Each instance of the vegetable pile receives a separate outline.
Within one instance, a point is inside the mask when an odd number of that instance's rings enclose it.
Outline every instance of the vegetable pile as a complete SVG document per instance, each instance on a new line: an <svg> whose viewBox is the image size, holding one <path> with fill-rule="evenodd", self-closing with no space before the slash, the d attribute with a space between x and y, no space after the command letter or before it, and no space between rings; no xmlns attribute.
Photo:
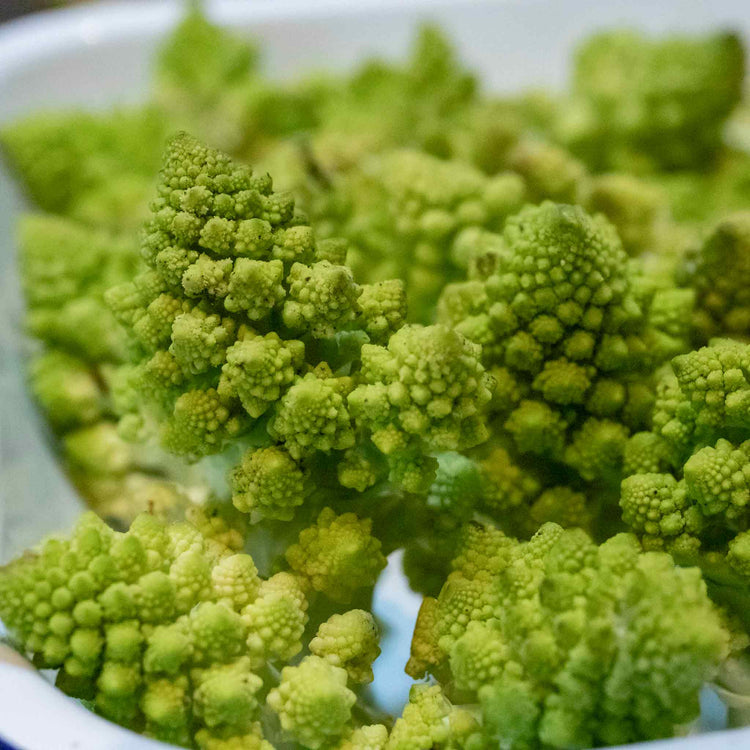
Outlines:
<svg viewBox="0 0 750 750"><path fill-rule="evenodd" d="M0 130L2 152L34 209L19 221L19 262L30 334L29 383L67 472L90 508L68 537L52 538L0 569L0 616L15 646L41 668L55 670L57 687L109 719L152 738L197 750L384 750L584 748L674 736L687 732L700 713L699 694L710 685L727 701L729 724L750 724L750 152L742 43L735 34L653 38L629 31L602 32L578 47L568 92L499 98L483 92L437 28L425 27L403 65L373 59L345 76L319 75L284 84L263 77L255 46L213 25L194 6L158 52L150 101L129 111L37 113ZM416 681L400 717L382 714L368 689L379 652L379 624L370 611L374 587L385 567L400 564L412 588L423 596L405 671Z"/></svg>

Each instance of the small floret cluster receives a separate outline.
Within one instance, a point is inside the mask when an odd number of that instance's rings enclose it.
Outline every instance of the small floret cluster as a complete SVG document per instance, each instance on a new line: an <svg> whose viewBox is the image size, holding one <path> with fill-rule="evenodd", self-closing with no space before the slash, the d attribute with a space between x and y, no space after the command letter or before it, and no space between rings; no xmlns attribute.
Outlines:
<svg viewBox="0 0 750 750"><path fill-rule="evenodd" d="M541 520L573 520L575 525L586 525L586 512L570 489L560 488L560 478L573 471L573 488L577 493L593 482L600 499L606 486L618 487L624 447L631 431L648 426L654 398L652 374L661 363L687 347L688 324L693 292L645 283L632 266L612 225L600 215L591 216L579 207L549 203L526 208L508 220L492 259L490 275L446 286L437 309L439 320L482 346L482 361L495 379L490 427L501 441L479 457L485 484L484 501L491 513L521 515L521 529L530 527L529 506L535 506Z"/></svg>
<svg viewBox="0 0 750 750"><path fill-rule="evenodd" d="M399 149L372 156L356 169L348 170L339 177L331 196L312 204L315 221L348 238L352 245L351 263L364 279L379 280L394 277L404 279L409 293L410 320L425 322L431 319L437 297L447 281L463 277L478 250L476 239L479 228L500 229L505 218L523 205L525 194L524 181L519 174L507 173L489 177L461 160L446 161L416 150Z"/></svg>
<svg viewBox="0 0 750 750"><path fill-rule="evenodd" d="M477 746L517 748L534 747L570 748L615 744L671 736L675 727L697 713L697 688L713 674L728 645L728 635L706 595L705 585L697 569L679 569L666 553L642 553L634 535L619 534L597 547L582 530L564 530L555 524L546 524L526 543L518 543L494 529L477 525L467 527L452 570L437 598L425 598L419 614L407 671L417 678L429 670L446 686L445 698L460 703L478 703Z"/></svg>
<svg viewBox="0 0 750 750"><path fill-rule="evenodd" d="M312 588L320 589L340 575L352 589L371 582L368 571L382 568L378 542L362 539L362 552L341 532L315 553L306 548L290 556L295 572L281 572L261 580L252 557L202 533L191 523L165 524L149 514L138 515L127 533L115 533L92 513L83 516L69 539L50 539L3 570L0 579L0 615L25 652L32 654L40 666L58 670L57 685L70 695L87 700L105 717L162 741L203 750L234 747L269 749L273 746L263 738L260 720L264 711L278 716L284 735L311 748L328 747L352 727L351 712L357 697L352 687L373 681L371 665L379 654L376 623L368 612L354 609L324 620L309 644L309 654L296 666L282 666L302 652Z"/></svg>
<svg viewBox="0 0 750 750"><path fill-rule="evenodd" d="M645 546L654 549L667 549L680 563L701 565L708 580L726 593L733 590L740 596L750 580L750 513L747 508L750 497L750 345L730 340L718 340L711 345L673 359L671 372L664 372L654 410L653 431L634 434L626 448L625 472L620 501L624 520L642 539ZM728 602L743 618L745 610L741 599Z"/></svg>

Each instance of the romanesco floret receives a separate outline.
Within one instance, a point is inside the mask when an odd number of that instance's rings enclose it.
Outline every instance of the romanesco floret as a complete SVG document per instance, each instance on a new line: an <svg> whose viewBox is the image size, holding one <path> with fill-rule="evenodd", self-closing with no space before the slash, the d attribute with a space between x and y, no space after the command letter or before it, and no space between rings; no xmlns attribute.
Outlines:
<svg viewBox="0 0 750 750"><path fill-rule="evenodd" d="M588 210L594 213L603 213L616 228L626 251L631 255L652 251L660 246L669 221L669 212L666 195L658 187L627 173L611 173L597 176L591 179L585 201Z"/></svg>
<svg viewBox="0 0 750 750"><path fill-rule="evenodd" d="M267 703L278 715L285 732L305 746L313 749L324 747L342 733L350 718L352 707L356 701L356 695L347 688L347 675L346 671L315 655L308 657L295 667L283 667L280 685L269 693Z"/></svg>
<svg viewBox="0 0 750 750"><path fill-rule="evenodd" d="M603 480L614 485L619 479L623 448L630 430L647 424L653 397L649 376L655 365L684 349L684 327L672 327L672 314L651 317L649 308L658 293L646 293L613 227L601 216L591 217L580 208L546 202L536 207L529 206L507 221L502 237L506 251L498 257L493 271L475 292L476 281L446 286L439 308L440 319L482 346L482 360L496 377L497 393L491 406L497 412L490 426L510 434L518 452L537 455L573 469L586 481ZM685 312L682 299L670 303L670 308Z"/></svg>
<svg viewBox="0 0 750 750"><path fill-rule="evenodd" d="M392 461L392 473L397 474L404 469L404 459L410 462L400 481L408 490L417 491L434 478L434 463L421 464L410 460L410 452L419 457L427 451L446 451L470 448L487 438L483 415L484 408L491 398L492 377L484 371L480 361L480 348L449 328L438 325L429 327L407 326L392 336L386 348L366 344L362 350L361 384L352 391L347 401L357 424L369 431L376 447Z"/></svg>
<svg viewBox="0 0 750 750"><path fill-rule="evenodd" d="M369 281L379 282L393 275L406 280L410 320L417 322L429 322L439 290L449 281L462 277L470 259L461 249L460 234L468 228L500 229L506 216L521 208L525 194L523 180L513 173L501 174L490 178L461 161L445 161L415 150L396 150L373 157L335 186L348 204L348 215L333 218L337 230L352 242L353 263L359 276Z"/></svg>
<svg viewBox="0 0 750 750"><path fill-rule="evenodd" d="M279 573L262 583L256 600L250 602L241 612L242 618L249 630L247 645L251 656L261 664L266 660L280 659L286 661L298 654L302 648L302 637L308 618L306 613L307 601L303 582L288 573Z"/></svg>
<svg viewBox="0 0 750 750"><path fill-rule="evenodd" d="M346 736L335 746L335 750L385 750L388 740L388 730L386 726L382 724L373 724L364 726L354 730Z"/></svg>
<svg viewBox="0 0 750 750"><path fill-rule="evenodd" d="M583 199L583 191L587 175L584 165L563 149L552 144L534 139L523 139L509 152L508 159L510 167L524 179L530 199L535 203L546 199L562 203L580 203Z"/></svg>
<svg viewBox="0 0 750 750"><path fill-rule="evenodd" d="M322 592L335 601L348 602L359 588L372 586L387 562L381 551L381 542L371 536L371 520L359 519L353 512L338 516L328 507L320 513L316 524L300 533L298 542L287 549L286 556L288 563L296 573L308 579L315 590Z"/></svg>
<svg viewBox="0 0 750 750"><path fill-rule="evenodd" d="M404 709L401 717L396 720L385 750L425 750L446 744L451 736L448 721L451 709L439 686L415 685L411 690L408 702Z"/></svg>
<svg viewBox="0 0 750 750"><path fill-rule="evenodd" d="M351 610L343 614L334 614L318 628L317 634L311 641L309 646L312 653L326 659L335 666L345 668L352 682L361 683L370 683L373 679L372 664L381 652L378 643L378 627L371 613L361 610Z"/></svg>
<svg viewBox="0 0 750 750"><path fill-rule="evenodd" d="M0 577L3 620L22 646L49 667L61 669L57 682L73 695L90 696L101 713L129 726L146 725L148 735L189 744L191 733L204 726L208 735L216 728L240 735L254 719L258 705L253 696L262 683L250 670L246 649L247 629L236 609L244 600L240 587L251 597L257 590L255 573L226 547L208 544L194 526L168 527L149 515L138 517L127 534L114 533L91 513L84 516L69 540L52 539L5 569ZM34 581L35 601L19 595L22 587ZM192 709L186 703L192 695Z"/></svg>
<svg viewBox="0 0 750 750"><path fill-rule="evenodd" d="M112 288L106 298L121 323L129 330L139 358L128 378L136 410L123 417L123 431L147 434L149 425L156 425L167 450L195 459L222 451L228 442L252 430L262 452L273 443L295 462L332 454L346 463L339 474L347 485L365 489L378 480L373 467L367 481L346 474L354 455L340 453L353 448L359 439L347 398L358 381L346 375L338 375L356 366L369 331L376 341L384 341L404 323L404 292L400 280L366 287L363 308L358 301L363 293L344 264L345 246L334 240L317 241L310 227L294 212L294 202L288 194L273 192L269 175L256 176L224 155L182 133L170 142L141 252L148 267L134 281ZM244 488L249 480L243 468L235 473L237 506L263 515L291 519L290 510L299 505L304 493L260 500L257 493L276 492L268 486L256 493L252 502ZM254 462L250 452L242 465L253 474L265 461L263 454ZM468 432L472 417L459 414L459 421ZM431 348L428 356L440 357L443 352ZM369 430L362 413L360 426Z"/></svg>
<svg viewBox="0 0 750 750"><path fill-rule="evenodd" d="M232 501L239 510L246 513L255 513L261 517L289 520L293 517L294 508L302 504L311 490L309 478L305 472L283 448L271 446L260 450L250 449L243 456L241 464L235 467L232 476Z"/></svg>
<svg viewBox="0 0 750 750"><path fill-rule="evenodd" d="M720 598L728 591L742 592L747 584L742 540L748 524L748 501L750 497L750 425L748 421L748 383L750 346L732 340L718 340L712 345L678 357L672 363L674 373L664 372L654 412L652 432L637 434L630 438L627 452L638 456L646 446L650 456L626 462L627 477L622 482L620 503L624 520L650 548L668 549L679 562L700 565L715 594ZM745 606L729 600L730 607Z"/></svg>
<svg viewBox="0 0 750 750"><path fill-rule="evenodd" d="M48 419L55 428L64 429L89 424L101 419L105 405L105 398L94 372L85 362L63 351L50 349L36 357L30 365L30 387Z"/></svg>
<svg viewBox="0 0 750 750"><path fill-rule="evenodd" d="M23 217L19 232L21 279L28 309L26 323L31 334L51 345L95 362L121 360L126 354L125 342L121 331L103 302L103 293L110 286L131 277L138 263L135 243L60 217L31 214Z"/></svg>
<svg viewBox="0 0 750 750"><path fill-rule="evenodd" d="M710 163L720 149L722 129L726 119L740 98L744 67L744 57L740 39L733 33L716 33L700 37L677 36L654 39L634 31L617 30L596 35L583 44L576 55L573 73L573 98L563 115L559 129L562 139L594 168L675 169L700 167Z"/></svg>
<svg viewBox="0 0 750 750"><path fill-rule="evenodd" d="M460 555L435 604L419 615L427 621L415 631L413 654L433 661L428 667L447 688L447 698L467 702L478 697L481 711L480 735L489 742L513 748L586 746L626 742L672 735L675 726L698 714L698 694L702 684L713 676L728 646L728 634L708 597L699 570L677 568L666 553L642 553L634 535L617 535L598 547L580 530L565 531L549 523L527 544L483 534L482 556L478 558L471 545Z"/></svg>
<svg viewBox="0 0 750 750"><path fill-rule="evenodd" d="M251 557L221 544L225 524L209 523L218 517L205 512L190 514L214 536L207 537L188 521L169 525L148 514L139 515L125 534L112 531L91 512L83 516L69 539L52 538L0 571L0 615L14 640L42 666L59 669L57 684L71 695L87 699L105 717L158 739L191 748L272 748L260 729L266 693L269 707L280 717L285 740L298 740L306 747L328 746L339 737L381 739L382 729L361 728L350 716L356 695L346 686L372 680L371 664L379 653L377 627L370 613L360 610L330 616L310 643L310 654L296 667L283 667L279 683L275 671L301 651L307 616L309 586L304 579L284 571L262 581Z"/></svg>
<svg viewBox="0 0 750 750"><path fill-rule="evenodd" d="M732 213L719 221L697 250L686 255L677 279L695 291L696 301L692 322L694 341L699 344L706 344L712 337L727 336L746 339L750 333L750 295L747 290L750 283L750 211Z"/></svg>

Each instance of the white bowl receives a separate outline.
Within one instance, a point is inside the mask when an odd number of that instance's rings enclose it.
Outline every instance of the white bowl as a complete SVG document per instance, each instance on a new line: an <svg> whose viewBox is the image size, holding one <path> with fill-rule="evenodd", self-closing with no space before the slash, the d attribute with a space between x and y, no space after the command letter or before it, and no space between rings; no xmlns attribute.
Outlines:
<svg viewBox="0 0 750 750"><path fill-rule="evenodd" d="M655 31L705 29L718 26L736 28L750 38L750 4L745 0L680 1L628 0L350 0L219 0L207 3L210 17L260 39L267 71L273 76L290 77L312 68L345 69L370 54L389 56L403 54L419 21L430 18L445 25L469 67L480 71L487 88L509 91L530 87L558 87L564 83L572 48L578 40L600 27L628 25ZM153 0L89 4L29 16L0 27L0 123L39 109L104 106L143 99L147 91L151 55L158 41L182 14L182 3ZM13 228L23 202L0 165L0 507L0 563L12 557L47 533L69 529L81 509L80 502L48 449L44 425L26 394L22 362L25 344L20 325L22 307L13 258ZM103 721L58 692L33 672L0 663L0 738L23 750L105 750L166 747ZM377 613L392 629L376 667L385 705L398 706L410 684L402 672L418 600L409 595L397 571L391 569L377 588ZM750 748L750 728L641 745L652 749L707 750ZM703 713L715 724L710 710Z"/></svg>

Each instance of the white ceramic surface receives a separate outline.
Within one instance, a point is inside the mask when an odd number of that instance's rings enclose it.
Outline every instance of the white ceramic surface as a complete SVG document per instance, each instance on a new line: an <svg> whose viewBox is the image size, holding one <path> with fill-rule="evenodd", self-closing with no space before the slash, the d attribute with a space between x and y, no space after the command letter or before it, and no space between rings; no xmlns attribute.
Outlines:
<svg viewBox="0 0 750 750"><path fill-rule="evenodd" d="M207 3L210 15L216 20L252 34L261 42L268 72L284 78L309 69L343 69L373 52L387 56L403 54L418 21L429 18L445 24L469 66L481 72L488 88L500 90L563 85L570 53L575 42L597 28L624 24L654 30L697 30L720 26L739 28L750 39L750 2L746 0L512 0L219 0ZM80 106L90 108L141 100L147 91L149 61L157 41L179 17L181 3L155 0L97 3L39 14L0 26L0 123L40 108ZM20 330L21 302L13 259L13 225L23 202L0 164L0 564L46 534L71 527L81 505L47 448L44 425L25 392L23 370L24 339ZM163 747L101 720L51 688L43 679L29 671L0 664L0 738L23 750L119 750ZM397 569L391 567L377 588L377 612L392 628L376 666L376 682L386 689L385 704L398 705L409 685L402 673L416 602L407 592ZM750 748L750 730L715 733L648 745L649 750L709 750Z"/></svg>

